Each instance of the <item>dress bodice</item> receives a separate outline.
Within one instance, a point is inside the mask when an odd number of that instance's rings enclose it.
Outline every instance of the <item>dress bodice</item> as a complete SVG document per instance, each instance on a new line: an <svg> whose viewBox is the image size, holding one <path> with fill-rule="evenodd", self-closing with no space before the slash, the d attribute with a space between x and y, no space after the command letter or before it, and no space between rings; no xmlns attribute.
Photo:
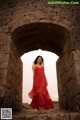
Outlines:
<svg viewBox="0 0 80 120"><path fill-rule="evenodd" d="M37 77L41 76L39 77L43 76L41 77L45 76L44 71L44 66L38 67L39 66L35 66L35 76L39 76Z"/></svg>

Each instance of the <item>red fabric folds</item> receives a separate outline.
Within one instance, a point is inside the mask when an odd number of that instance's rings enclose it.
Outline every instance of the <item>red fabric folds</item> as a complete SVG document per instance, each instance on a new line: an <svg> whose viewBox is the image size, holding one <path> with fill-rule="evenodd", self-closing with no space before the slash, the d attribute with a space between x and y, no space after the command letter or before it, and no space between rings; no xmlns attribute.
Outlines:
<svg viewBox="0 0 80 120"><path fill-rule="evenodd" d="M39 109L39 107L41 107L45 109L55 108L54 107L54 106L49 94L47 88L47 82L46 77L44 71L44 66L38 67L37 65L35 68L35 73L34 77L33 86L32 90L29 92L29 96L32 100L32 103L31 101L30 106L34 108L35 109Z"/></svg>

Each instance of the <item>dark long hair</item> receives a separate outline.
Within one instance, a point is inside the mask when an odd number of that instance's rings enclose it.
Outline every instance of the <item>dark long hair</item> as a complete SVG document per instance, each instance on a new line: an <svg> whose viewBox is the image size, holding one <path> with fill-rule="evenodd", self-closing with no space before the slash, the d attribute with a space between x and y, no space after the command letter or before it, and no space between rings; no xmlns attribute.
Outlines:
<svg viewBox="0 0 80 120"><path fill-rule="evenodd" d="M37 56L33 63L36 64L37 64L37 60L40 56L41 57L42 61L42 64L44 64L44 60L42 56L39 55L39 56Z"/></svg>

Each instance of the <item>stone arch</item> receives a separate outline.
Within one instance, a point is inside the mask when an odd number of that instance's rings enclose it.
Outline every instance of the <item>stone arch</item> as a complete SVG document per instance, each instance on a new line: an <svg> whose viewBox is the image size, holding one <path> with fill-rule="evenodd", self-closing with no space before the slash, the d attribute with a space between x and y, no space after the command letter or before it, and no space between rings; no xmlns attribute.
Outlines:
<svg viewBox="0 0 80 120"><path fill-rule="evenodd" d="M57 62L57 72L58 84L59 102L61 107L65 109L77 111L79 111L79 104L78 91L79 93L78 81L76 77L76 63L74 62L75 52L79 54L79 51L74 51L70 52L70 44L71 44L69 36L69 31L65 28L56 24L46 23L40 23L36 22L38 23L25 24L27 25L21 26L19 27L14 30L11 35L11 40L9 46L10 50L9 48L8 64L7 75L6 92L4 96L4 101L2 101L2 106L8 106L12 107L14 111L19 110L22 108L22 63L20 59L20 56L26 52L37 49L47 50L53 52L59 56L59 58ZM75 78L77 81L76 85L75 83L73 90L71 87L75 81ZM77 101L73 100L73 98L76 99L77 97ZM11 96L11 98L9 101L9 97ZM73 93L74 89L76 91ZM12 97L11 95L12 93L13 95Z"/></svg>
<svg viewBox="0 0 80 120"><path fill-rule="evenodd" d="M0 107L12 107L14 111L19 110L22 108L22 63L20 59L20 57L24 52L28 52L28 51L40 48L46 50L51 51L55 53L59 56L59 58L57 62L57 74L58 82L59 100L60 106L65 109L76 111L80 111L80 58L80 32L79 34L80 29L79 24L80 26L80 20L78 14L80 7L78 6L59 6L53 5L55 6L49 6L47 3L38 1L35 4L33 0L29 1L24 0L24 2L18 1L17 0L11 1L5 0L7 1L0 1L1 4L0 11L2 17L0 17L1 22L0 27L0 50L1 48L0 57L1 57L0 62L0 79L1 77L0 86ZM33 43L28 42L24 42L22 38L26 41L28 37L32 42ZM42 39L46 39L46 41L43 41ZM49 43L45 45L45 42ZM34 37L30 36L32 34ZM39 39L39 41L36 40Z"/></svg>
<svg viewBox="0 0 80 120"><path fill-rule="evenodd" d="M12 82L13 89L13 93L14 91L16 92L20 95L14 94L14 98L17 100L14 100L13 109L18 110L20 108L21 102L21 94L22 94L21 90L22 86L20 81L22 81L22 76L21 78L22 73L21 68L22 68L22 64L20 60L20 56L26 52L37 49L42 48L40 49L47 50L53 52L59 56L60 57L64 55L65 53L65 49L63 49L68 47L65 47L66 42L67 41L68 43L69 39L69 33L66 29L61 26L55 24L47 23L31 23L33 24L29 24L22 26L18 27L20 28L15 29L15 30L12 34L12 41L11 48L10 52L11 51L9 56L10 60L9 58L9 64L8 68L9 68L8 72L8 76L10 77L11 75L12 81L16 80L15 84L14 84ZM16 84L20 85L19 86L19 88L17 85L15 89L15 85ZM62 92L59 87L59 93L61 92L62 94ZM66 101L62 100L64 103L64 105ZM10 73L14 73L14 77L12 74ZM17 73L15 72L18 71ZM7 78L9 79L11 78L9 78ZM60 87L60 84L59 85ZM61 97L62 99L62 96ZM13 104L13 101L12 102ZM8 103L7 104L8 106Z"/></svg>
<svg viewBox="0 0 80 120"><path fill-rule="evenodd" d="M19 52L20 57L26 50L26 52L41 48L41 49L46 50L53 52L59 56L60 56L65 53L63 51L64 47L64 45L67 39L68 41L69 39L69 33L67 29L59 25L50 23L44 23L40 22L42 23L37 22L37 23L26 24L26 25L21 26L14 30L14 32L12 32L12 38L14 41L15 45L16 45ZM22 46L23 44L23 48L19 46ZM27 49L26 47L27 45Z"/></svg>
<svg viewBox="0 0 80 120"><path fill-rule="evenodd" d="M61 18L62 15L58 13L57 15L56 12L57 14L56 10L53 15L52 17L50 11L48 12L50 13L48 13L44 11L36 11L35 14L33 10L33 12L31 11L30 10L29 14L25 15L25 12L22 13L24 14L18 13L16 14L16 12L13 16L14 20L13 18L10 23L8 23L9 28L11 32L11 33L17 28L20 26L24 26L25 24L40 23L47 23L56 24L60 26L62 26L68 30L69 31L73 29L76 23L74 22L75 20L75 19L74 17L74 21L71 21L71 16L67 16L63 18L62 16ZM59 12L63 10L62 8L58 8L59 11L58 12ZM66 10L64 13L65 15L68 14ZM25 19L20 19L22 17ZM18 14L19 14L18 18L17 15ZM73 25L73 22L75 23ZM19 12L21 11L16 11Z"/></svg>

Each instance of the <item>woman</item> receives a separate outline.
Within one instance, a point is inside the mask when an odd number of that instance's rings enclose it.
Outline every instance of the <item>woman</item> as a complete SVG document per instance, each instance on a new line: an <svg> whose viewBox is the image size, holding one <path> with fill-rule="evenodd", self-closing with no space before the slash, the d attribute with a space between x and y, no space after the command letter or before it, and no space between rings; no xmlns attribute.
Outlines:
<svg viewBox="0 0 80 120"><path fill-rule="evenodd" d="M38 110L45 110L49 109L54 108L53 103L50 97L47 89L47 84L48 86L46 78L44 71L44 64L42 56L37 56L37 58L36 58L32 67L33 73L33 87L29 94L29 96L32 100L32 102L30 104L31 107Z"/></svg>

